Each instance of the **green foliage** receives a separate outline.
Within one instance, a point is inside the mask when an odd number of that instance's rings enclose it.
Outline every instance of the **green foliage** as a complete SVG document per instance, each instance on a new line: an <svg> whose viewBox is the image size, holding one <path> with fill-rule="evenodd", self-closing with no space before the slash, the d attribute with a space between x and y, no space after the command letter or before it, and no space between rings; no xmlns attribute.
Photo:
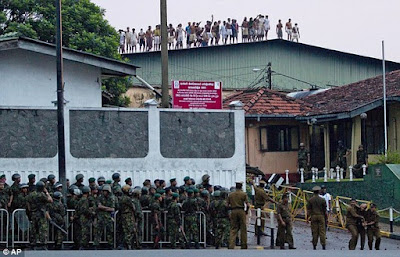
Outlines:
<svg viewBox="0 0 400 257"><path fill-rule="evenodd" d="M116 31L108 22L104 17L105 10L87 0L62 0L62 7L63 29L63 46L79 50L119 60L123 60L118 53L118 47L119 37ZM12 32L17 32L17 35L28 37L55 44L56 26L55 0L2 0L0 3L0 36ZM113 105L124 106L130 103L123 95L126 91L129 84L128 79L119 79L115 78L111 80L109 79L103 81L103 86L114 99L111 101Z"/></svg>
<svg viewBox="0 0 400 257"><path fill-rule="evenodd" d="M400 164L400 152L388 151L387 156L386 158L384 154L383 154L378 157L376 162L369 162L369 165L384 164Z"/></svg>

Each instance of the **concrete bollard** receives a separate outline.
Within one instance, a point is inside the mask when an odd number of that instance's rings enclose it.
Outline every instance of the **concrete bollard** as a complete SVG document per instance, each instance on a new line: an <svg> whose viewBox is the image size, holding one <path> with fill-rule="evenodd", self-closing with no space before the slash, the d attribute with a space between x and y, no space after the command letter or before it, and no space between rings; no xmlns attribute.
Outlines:
<svg viewBox="0 0 400 257"><path fill-rule="evenodd" d="M341 180L344 179L343 174L344 176L343 172L344 174L344 169L342 168L340 168L340 178Z"/></svg>
<svg viewBox="0 0 400 257"><path fill-rule="evenodd" d="M289 170L285 170L286 176L286 183L288 186L289 182Z"/></svg>
<svg viewBox="0 0 400 257"><path fill-rule="evenodd" d="M353 167L351 166L349 166L349 175L350 181L353 181Z"/></svg>
<svg viewBox="0 0 400 257"><path fill-rule="evenodd" d="M330 179L332 179L333 181L334 177L334 169L332 168L330 168Z"/></svg>
<svg viewBox="0 0 400 257"><path fill-rule="evenodd" d="M275 227L274 220L274 213L272 210L270 213L270 227L273 228Z"/></svg>
<svg viewBox="0 0 400 257"><path fill-rule="evenodd" d="M326 167L323 168L324 174L324 182L327 182L328 178L327 169Z"/></svg>
<svg viewBox="0 0 400 257"><path fill-rule="evenodd" d="M304 168L302 168L300 169L301 181L299 182L304 183Z"/></svg>
<svg viewBox="0 0 400 257"><path fill-rule="evenodd" d="M362 166L363 172L363 176L367 175L366 174L366 169L367 167L364 163Z"/></svg>
<svg viewBox="0 0 400 257"><path fill-rule="evenodd" d="M319 178L319 172L318 168L316 168L314 169L315 173L315 179L318 180Z"/></svg>
<svg viewBox="0 0 400 257"><path fill-rule="evenodd" d="M315 183L316 182L315 175L315 168L311 168L312 174L312 183Z"/></svg>
<svg viewBox="0 0 400 257"><path fill-rule="evenodd" d="M340 182L340 168L338 165L336 168L336 181L339 182Z"/></svg>

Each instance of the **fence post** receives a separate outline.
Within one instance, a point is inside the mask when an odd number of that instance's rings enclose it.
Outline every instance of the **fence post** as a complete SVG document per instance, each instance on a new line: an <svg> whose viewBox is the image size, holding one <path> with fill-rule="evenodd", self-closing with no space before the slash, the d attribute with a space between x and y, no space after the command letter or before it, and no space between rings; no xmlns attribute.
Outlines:
<svg viewBox="0 0 400 257"><path fill-rule="evenodd" d="M272 210L270 213L270 219L271 235L271 249L274 249L275 242L274 237L274 213Z"/></svg>
<svg viewBox="0 0 400 257"><path fill-rule="evenodd" d="M260 243L261 235L261 209L259 208L257 208L257 214L256 223L257 239L257 245L260 245L261 241Z"/></svg>
<svg viewBox="0 0 400 257"><path fill-rule="evenodd" d="M316 182L315 175L315 168L311 168L312 174L312 183L315 183Z"/></svg>
<svg viewBox="0 0 400 257"><path fill-rule="evenodd" d="M289 170L285 170L286 176L286 184L289 184Z"/></svg>
<svg viewBox="0 0 400 257"><path fill-rule="evenodd" d="M366 174L366 167L367 167L364 163L362 166L363 172L363 176L367 175Z"/></svg>
<svg viewBox="0 0 400 257"><path fill-rule="evenodd" d="M339 182L340 182L340 168L338 165L336 168L336 181Z"/></svg>
<svg viewBox="0 0 400 257"><path fill-rule="evenodd" d="M393 207L390 207L389 210L389 214L390 228L390 232L393 233Z"/></svg>
<svg viewBox="0 0 400 257"><path fill-rule="evenodd" d="M327 182L328 178L327 169L326 167L323 168L324 174L324 182Z"/></svg>
<svg viewBox="0 0 400 257"><path fill-rule="evenodd" d="M343 172L344 174L344 169L342 168L340 168L340 178L341 180L344 179L343 174L344 176Z"/></svg>
<svg viewBox="0 0 400 257"><path fill-rule="evenodd" d="M330 179L334 179L334 169L332 168L330 168Z"/></svg>
<svg viewBox="0 0 400 257"><path fill-rule="evenodd" d="M353 181L353 166L349 166L349 175L350 181Z"/></svg>
<svg viewBox="0 0 400 257"><path fill-rule="evenodd" d="M299 182L304 183L304 168L302 168L300 169L301 181Z"/></svg>

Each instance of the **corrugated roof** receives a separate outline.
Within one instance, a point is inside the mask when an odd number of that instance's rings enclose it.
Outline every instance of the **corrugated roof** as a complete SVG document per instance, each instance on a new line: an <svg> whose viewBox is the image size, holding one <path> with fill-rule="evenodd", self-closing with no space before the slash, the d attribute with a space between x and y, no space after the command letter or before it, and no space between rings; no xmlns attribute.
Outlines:
<svg viewBox="0 0 400 257"><path fill-rule="evenodd" d="M293 117L304 114L310 111L310 106L301 100L289 97L284 93L279 92L267 89L263 87L264 88L241 91L235 94L230 96L225 99L223 104L224 108L229 108L229 103L233 101L241 101L244 105L243 109L245 110L246 115L257 114L261 115L286 116L293 116Z"/></svg>

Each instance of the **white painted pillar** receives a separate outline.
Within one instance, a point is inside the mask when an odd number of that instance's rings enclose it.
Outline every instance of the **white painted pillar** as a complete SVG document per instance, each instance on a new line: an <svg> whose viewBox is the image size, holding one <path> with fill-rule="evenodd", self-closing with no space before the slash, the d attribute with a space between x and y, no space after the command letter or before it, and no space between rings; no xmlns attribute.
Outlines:
<svg viewBox="0 0 400 257"><path fill-rule="evenodd" d="M340 168L338 165L336 168L336 181L339 182L340 182Z"/></svg>
<svg viewBox="0 0 400 257"><path fill-rule="evenodd" d="M349 175L350 181L353 181L353 167L351 166L349 166Z"/></svg>
<svg viewBox="0 0 400 257"><path fill-rule="evenodd" d="M288 186L289 182L289 170L285 170L286 176L286 183Z"/></svg>
<svg viewBox="0 0 400 257"><path fill-rule="evenodd" d="M315 168L311 168L312 174L312 183L315 183L316 182L315 177Z"/></svg>
<svg viewBox="0 0 400 257"><path fill-rule="evenodd" d="M323 168L324 174L324 182L327 182L328 178L327 169L326 167Z"/></svg>
<svg viewBox="0 0 400 257"><path fill-rule="evenodd" d="M302 168L300 169L301 181L299 182L304 183L304 168Z"/></svg>
<svg viewBox="0 0 400 257"><path fill-rule="evenodd" d="M330 179L334 179L334 169L332 168L330 168Z"/></svg>
<svg viewBox="0 0 400 257"><path fill-rule="evenodd" d="M367 175L366 174L366 169L367 167L364 163L362 166L363 172L363 176Z"/></svg>
<svg viewBox="0 0 400 257"><path fill-rule="evenodd" d="M344 179L343 174L344 176L343 172L344 174L344 169L342 168L340 168L340 179Z"/></svg>

